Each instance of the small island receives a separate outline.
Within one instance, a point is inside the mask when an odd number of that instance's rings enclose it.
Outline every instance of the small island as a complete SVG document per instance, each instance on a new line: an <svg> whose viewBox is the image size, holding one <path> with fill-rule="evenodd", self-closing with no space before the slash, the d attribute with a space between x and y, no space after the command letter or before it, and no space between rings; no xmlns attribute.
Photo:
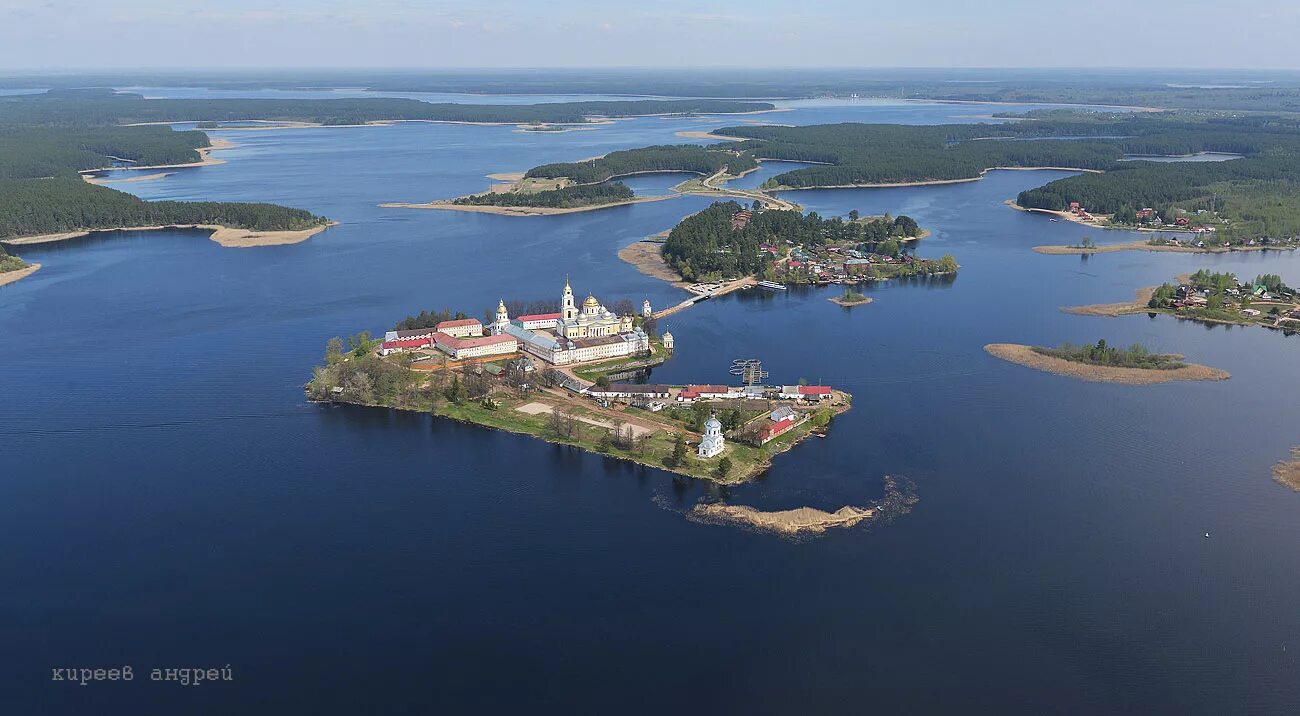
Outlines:
<svg viewBox="0 0 1300 716"><path fill-rule="evenodd" d="M577 302L567 280L560 301L499 302L485 323L462 314L426 311L402 321L380 341L363 332L344 340L332 339L306 390L309 399L322 404L341 403L415 411L517 433L693 477L725 483L748 481L769 466L773 457L815 433L823 434L833 417L851 408L851 395L828 386L806 385L763 386L750 379L739 385L658 385L620 381L644 375L645 370L668 359L675 348L672 333L657 334L656 315L645 302L639 315L627 301L608 309L593 296Z"/></svg>
<svg viewBox="0 0 1300 716"><path fill-rule="evenodd" d="M864 522L872 523L890 519L907 514L919 500L913 482L904 478L885 476L884 481L884 495L867 507L846 505L832 512L807 506L791 509L767 511L748 506L706 501L696 505L688 514L689 518L697 522L733 525L777 534L786 537L822 534L830 529L854 527Z"/></svg>
<svg viewBox="0 0 1300 716"><path fill-rule="evenodd" d="M1145 385L1181 381L1227 380L1231 376L1227 372L1201 365L1185 363L1179 355L1152 353L1139 343L1125 349L1109 346L1104 339L1092 345L1077 346L1067 343L1055 348L1006 343L985 345L984 350L997 358L1038 370L1088 381L1140 385Z"/></svg>
<svg viewBox="0 0 1300 716"><path fill-rule="evenodd" d="M871 298L850 289L846 289L842 295L829 299L829 301L845 308L861 305L868 304L872 302Z"/></svg>

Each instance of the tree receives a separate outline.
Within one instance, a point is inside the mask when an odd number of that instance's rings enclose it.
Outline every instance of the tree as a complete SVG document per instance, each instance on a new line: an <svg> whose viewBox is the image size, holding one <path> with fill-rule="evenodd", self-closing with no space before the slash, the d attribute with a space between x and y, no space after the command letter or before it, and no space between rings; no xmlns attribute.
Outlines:
<svg viewBox="0 0 1300 716"><path fill-rule="evenodd" d="M340 337L336 336L328 339L324 357L327 366L331 366L339 362L342 358L344 347L343 341Z"/></svg>
<svg viewBox="0 0 1300 716"><path fill-rule="evenodd" d="M674 447L671 459L674 466L683 464L687 458L687 448L684 434L678 433L675 439Z"/></svg>
<svg viewBox="0 0 1300 716"><path fill-rule="evenodd" d="M848 216L851 221L858 221L860 217L860 212L856 209L854 209L849 212Z"/></svg>
<svg viewBox="0 0 1300 716"><path fill-rule="evenodd" d="M731 472L733 465L730 457L724 455L716 467L719 475L724 478Z"/></svg>
<svg viewBox="0 0 1300 716"><path fill-rule="evenodd" d="M611 382L607 375L602 374L597 377L594 382L595 385L600 388L605 389L610 388Z"/></svg>

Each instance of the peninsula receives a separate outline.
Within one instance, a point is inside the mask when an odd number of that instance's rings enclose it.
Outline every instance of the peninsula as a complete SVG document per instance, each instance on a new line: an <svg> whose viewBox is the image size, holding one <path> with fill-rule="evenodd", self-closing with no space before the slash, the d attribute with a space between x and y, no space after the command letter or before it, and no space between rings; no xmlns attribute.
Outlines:
<svg viewBox="0 0 1300 716"><path fill-rule="evenodd" d="M305 390L312 401L412 410L517 433L694 477L726 483L744 482L765 470L773 457L829 424L834 416L851 408L851 395L827 386L761 386L750 380L742 385L657 385L613 382L612 378L638 373L669 358L675 348L672 333L656 334L655 315L646 302L637 316L629 310L611 311L590 295L579 305L567 281L559 303L512 304L546 312L512 315L506 301L500 301L487 325L467 316L428 311L405 320L378 341L364 333L328 343L324 365L317 367Z"/></svg>
<svg viewBox="0 0 1300 716"><path fill-rule="evenodd" d="M40 264L30 264L15 256L8 254L3 245L0 245L0 286L15 282L36 272L40 268Z"/></svg>
<svg viewBox="0 0 1300 716"><path fill-rule="evenodd" d="M664 278L675 275L683 281L709 285L732 281L739 277L754 277L771 284L852 284L900 278L939 278L952 276L959 268L952 255L929 260L917 257L912 247L925 233L910 216L861 217L855 209L845 217L822 218L814 213L766 208L759 201L747 207L735 201L718 202L682 220L666 234L655 258L653 242L639 242L636 249L619 252L622 258L636 262L642 272Z"/></svg>
<svg viewBox="0 0 1300 716"><path fill-rule="evenodd" d="M1244 282L1232 273L1201 269L1195 273L1177 277L1174 282L1138 290L1134 302L1085 306L1062 309L1071 313L1112 317L1138 313L1171 315L1181 320L1190 320L1206 324L1253 325L1291 333L1300 331L1300 292L1284 283L1277 274L1263 274Z"/></svg>
<svg viewBox="0 0 1300 716"><path fill-rule="evenodd" d="M1231 376L1227 372L1201 365L1186 363L1177 355L1151 353L1138 343L1124 350L1108 346L1103 339L1094 345L1076 346L1067 343L1057 348L999 343L985 345L984 350L997 358L1042 371L1088 381L1137 385L1145 385L1179 381L1227 380Z"/></svg>

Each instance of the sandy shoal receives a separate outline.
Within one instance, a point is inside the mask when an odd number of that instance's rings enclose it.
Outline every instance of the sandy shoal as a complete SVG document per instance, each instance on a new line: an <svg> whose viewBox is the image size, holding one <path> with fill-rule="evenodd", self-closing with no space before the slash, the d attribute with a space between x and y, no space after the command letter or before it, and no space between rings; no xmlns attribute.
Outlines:
<svg viewBox="0 0 1300 716"><path fill-rule="evenodd" d="M715 134L709 131L691 130L682 130L674 133L677 137L700 139L712 139L732 141L746 141L746 138Z"/></svg>
<svg viewBox="0 0 1300 716"><path fill-rule="evenodd" d="M1300 447L1292 448L1292 459L1277 463L1272 470L1274 480L1281 484L1294 490L1300 492Z"/></svg>
<svg viewBox="0 0 1300 716"><path fill-rule="evenodd" d="M629 245L619 250L618 257L622 260L632 265L641 273L670 283L678 287L683 288L689 285L680 275L669 266L663 258L661 251L663 244L651 241L642 240Z"/></svg>
<svg viewBox="0 0 1300 716"><path fill-rule="evenodd" d="M137 182L152 181L162 179L172 175L174 172L159 172L150 174L122 179L109 179L87 175L82 175L87 183L100 185L109 184L132 183Z"/></svg>
<svg viewBox="0 0 1300 716"><path fill-rule="evenodd" d="M734 523L787 535L806 533L821 533L832 527L851 527L874 516L875 509L845 506L834 512L829 512L806 506L789 510L771 511L762 511L749 506L716 504L699 504L694 507L690 516L701 520Z"/></svg>
<svg viewBox="0 0 1300 716"><path fill-rule="evenodd" d="M869 304L873 302L873 298L867 297L860 301L851 301L853 302L845 301L841 296L828 299L830 302L843 307L850 307Z"/></svg>
<svg viewBox="0 0 1300 716"><path fill-rule="evenodd" d="M21 269L4 272L0 272L0 287L9 284L31 275L41 268L41 264L37 263L33 263Z"/></svg>
<svg viewBox="0 0 1300 716"><path fill-rule="evenodd" d="M1179 381L1218 381L1230 379L1230 374L1225 371L1197 364L1188 364L1181 368L1167 370L1096 366L1043 355L1033 350L1031 346L1019 344L989 344L984 346L984 350L995 357L1030 368L1087 381L1136 385L1147 385Z"/></svg>
<svg viewBox="0 0 1300 716"><path fill-rule="evenodd" d="M293 244L299 243L335 225L337 221L303 230L285 231L255 231L215 225L164 225L85 230L31 236L5 240L12 245L43 244L79 238L95 233L163 230L170 229L202 229L211 231L210 239L225 247L240 248Z"/></svg>

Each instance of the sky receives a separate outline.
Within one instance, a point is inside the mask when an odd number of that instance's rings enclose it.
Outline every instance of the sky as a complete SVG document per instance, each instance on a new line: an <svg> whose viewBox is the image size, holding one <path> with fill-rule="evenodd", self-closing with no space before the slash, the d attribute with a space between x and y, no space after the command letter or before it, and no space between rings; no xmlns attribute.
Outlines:
<svg viewBox="0 0 1300 716"><path fill-rule="evenodd" d="M1189 0L1080 0L1074 3L1015 0L618 0L27 0L0 0L0 70L115 68L402 67L1114 67L1300 69L1300 0L1239 0L1232 2Z"/></svg>

